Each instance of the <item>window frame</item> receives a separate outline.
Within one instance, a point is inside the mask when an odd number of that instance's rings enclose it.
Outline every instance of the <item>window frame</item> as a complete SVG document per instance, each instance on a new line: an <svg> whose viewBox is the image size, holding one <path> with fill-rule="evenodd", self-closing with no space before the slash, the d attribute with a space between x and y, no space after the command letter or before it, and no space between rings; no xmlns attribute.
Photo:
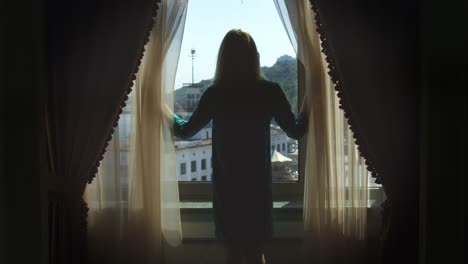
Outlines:
<svg viewBox="0 0 468 264"><path fill-rule="evenodd" d="M305 151L307 142L305 136L298 141L299 153L298 152L299 167L299 177L298 181L290 182L273 182L272 189L273 201L303 201L304 183L304 173L305 155L301 154ZM179 194L181 202L193 202L212 201L212 185L211 181L207 182L195 182L179 181ZM300 103L305 94L305 78L303 65L297 58L298 86L298 108L300 107Z"/></svg>
<svg viewBox="0 0 468 264"><path fill-rule="evenodd" d="M307 144L307 137L302 137L298 142L299 154L298 152L299 168L299 180L294 182L273 182L272 187L273 201L303 202L304 185L305 155L304 155ZM211 181L199 181L195 182L183 181L179 181L179 193L181 202L206 202L212 200L212 188ZM368 200L380 204L384 201L386 196L382 186L375 186L373 187L368 187ZM298 108L300 107L300 103L305 94L305 78L303 65L297 59L298 67ZM210 166L212 170L212 157L210 157ZM372 205L368 205L369 208Z"/></svg>

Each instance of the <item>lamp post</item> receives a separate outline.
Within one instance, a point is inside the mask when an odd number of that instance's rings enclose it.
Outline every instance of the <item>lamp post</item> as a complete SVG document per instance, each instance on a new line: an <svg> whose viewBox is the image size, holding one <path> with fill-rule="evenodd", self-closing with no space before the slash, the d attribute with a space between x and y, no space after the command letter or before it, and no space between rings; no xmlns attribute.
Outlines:
<svg viewBox="0 0 468 264"><path fill-rule="evenodd" d="M191 49L191 55L190 55L192 59L192 85L194 85L194 60L196 56L195 51L196 53L195 49Z"/></svg>

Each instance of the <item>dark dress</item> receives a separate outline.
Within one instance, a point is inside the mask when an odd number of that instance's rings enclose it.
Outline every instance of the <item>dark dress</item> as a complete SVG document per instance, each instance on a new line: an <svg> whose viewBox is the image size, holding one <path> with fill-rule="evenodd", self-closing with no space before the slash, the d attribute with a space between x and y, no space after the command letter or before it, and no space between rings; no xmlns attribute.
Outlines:
<svg viewBox="0 0 468 264"><path fill-rule="evenodd" d="M174 114L174 127L175 135L181 138L190 138L206 125L209 121L213 119L212 134L212 161L213 175L212 179L213 201L213 207L216 237L231 245L245 245L249 243L262 243L272 238L273 231L272 208L273 210L272 193L270 131L271 119L275 118L276 122L291 138L298 139L304 135L307 127L305 115L301 114L296 119L284 94L278 84L268 81L261 80L232 82L227 85L209 87L202 96L198 106L187 122Z"/></svg>

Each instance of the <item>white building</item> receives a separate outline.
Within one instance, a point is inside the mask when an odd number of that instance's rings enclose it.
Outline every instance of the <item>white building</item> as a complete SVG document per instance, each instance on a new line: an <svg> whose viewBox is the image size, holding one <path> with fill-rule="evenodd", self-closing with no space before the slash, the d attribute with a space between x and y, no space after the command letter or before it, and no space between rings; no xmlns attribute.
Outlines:
<svg viewBox="0 0 468 264"><path fill-rule="evenodd" d="M176 161L176 173L178 181L211 181L212 177L212 141L211 138L205 139L186 141L175 141Z"/></svg>
<svg viewBox="0 0 468 264"><path fill-rule="evenodd" d="M275 151L275 150L279 152L283 155L287 155L295 152L295 151L297 147L297 141L289 138L283 130L279 127L272 124L270 127L271 149L271 151Z"/></svg>
<svg viewBox="0 0 468 264"><path fill-rule="evenodd" d="M199 84L184 84L184 86L180 90L185 92L185 93L183 97L184 98L183 102L175 103L174 108L175 113L182 118L187 119L192 113L196 108L202 95L202 90L203 86Z"/></svg>
<svg viewBox="0 0 468 264"><path fill-rule="evenodd" d="M176 160L176 174L179 181L212 181L212 148L211 144L212 134L212 123L210 122L207 126L200 131L189 140L175 140ZM277 151L283 155L292 158L292 167L297 168L297 141L289 138L278 126L271 125L270 129L271 145L271 151ZM197 106L201 95L201 86L192 84L185 86L185 102L175 106L175 111L177 115L185 119L188 119ZM242 138L232 139L242 141Z"/></svg>
<svg viewBox="0 0 468 264"><path fill-rule="evenodd" d="M177 179L180 181L212 181L212 123L210 123L189 140L186 141L180 140L175 141L176 161L176 169ZM279 127L272 125L270 131L272 152L276 151L291 159L290 168L297 170L297 141L289 138L287 136ZM241 139L233 139L236 140L243 140Z"/></svg>

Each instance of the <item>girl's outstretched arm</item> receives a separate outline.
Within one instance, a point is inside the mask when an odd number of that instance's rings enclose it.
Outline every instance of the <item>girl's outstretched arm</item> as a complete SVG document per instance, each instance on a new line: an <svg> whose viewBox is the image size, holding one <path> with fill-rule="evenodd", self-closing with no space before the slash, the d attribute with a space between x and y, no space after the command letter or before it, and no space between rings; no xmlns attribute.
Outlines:
<svg viewBox="0 0 468 264"><path fill-rule="evenodd" d="M291 109L290 105L284 93L278 84L273 87L274 91L274 97L273 114L275 119L278 124L286 133L289 137L297 140L302 137L306 133L307 129L307 115L304 111L298 114L297 119Z"/></svg>
<svg viewBox="0 0 468 264"><path fill-rule="evenodd" d="M209 99L209 95L207 93L208 89L201 97L198 106L187 121L181 118L175 114L173 115L174 121L174 135L183 139L187 139L193 136L199 131L210 121L212 117L211 115L211 111Z"/></svg>

